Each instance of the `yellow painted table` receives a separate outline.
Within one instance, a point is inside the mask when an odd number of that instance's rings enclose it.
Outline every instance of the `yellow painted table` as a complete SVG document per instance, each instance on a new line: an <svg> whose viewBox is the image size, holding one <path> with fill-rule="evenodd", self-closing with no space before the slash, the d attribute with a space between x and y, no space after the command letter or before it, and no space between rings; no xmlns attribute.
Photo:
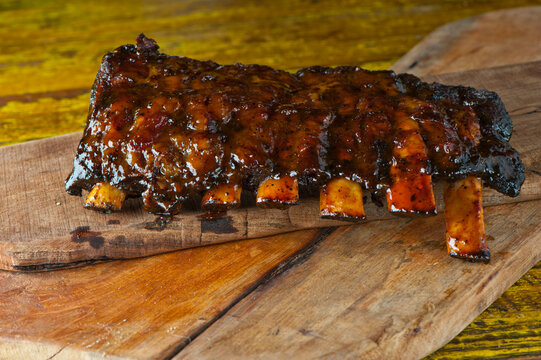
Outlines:
<svg viewBox="0 0 541 360"><path fill-rule="evenodd" d="M89 101L89 90L103 54L122 44L134 42L134 36L141 32L158 39L165 52L225 63L239 62L264 64L290 70L313 64L330 65L356 64L371 69L387 68L432 30L446 23L493 10L526 5L541 5L541 1L456 1L434 2L418 0L410 1L336 1L331 5L323 2L294 0L261 2L212 0L206 1L191 0L178 2L166 1L27 1L3 0L0 4L0 146L82 130ZM541 264L538 264L504 294L448 345L431 355L430 359L529 357L541 356Z"/></svg>

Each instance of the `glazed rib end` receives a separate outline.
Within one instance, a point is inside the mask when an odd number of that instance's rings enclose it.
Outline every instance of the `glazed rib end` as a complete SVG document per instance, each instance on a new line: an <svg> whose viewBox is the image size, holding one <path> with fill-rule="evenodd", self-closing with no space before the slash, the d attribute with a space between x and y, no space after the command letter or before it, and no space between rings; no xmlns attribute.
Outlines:
<svg viewBox="0 0 541 360"><path fill-rule="evenodd" d="M290 176L284 176L277 178L270 178L261 183L257 191L257 195L256 202L258 207L267 208L274 208L285 209L293 205L297 205L299 202L299 196L298 181L296 177Z"/></svg>
<svg viewBox="0 0 541 360"><path fill-rule="evenodd" d="M320 216L324 218L331 218L349 220L362 220L366 218L364 210L362 186L360 184L344 178L339 178L330 181L320 189Z"/></svg>
<svg viewBox="0 0 541 360"><path fill-rule="evenodd" d="M114 186L107 183L96 183L88 195L84 203L84 207L90 209L106 213L116 211L120 211L126 198L126 192Z"/></svg>
<svg viewBox="0 0 541 360"><path fill-rule="evenodd" d="M241 196L242 190L241 186L234 184L221 184L205 192L202 199L201 206L203 211L223 212L241 206Z"/></svg>
<svg viewBox="0 0 541 360"><path fill-rule="evenodd" d="M448 184L444 192L446 231L447 248L450 255L454 257L475 261L489 262L490 258L490 253L486 241L484 218L482 203L482 185L480 180L475 177L471 176Z"/></svg>
<svg viewBox="0 0 541 360"><path fill-rule="evenodd" d="M283 209L299 203L299 196L320 196L320 216L328 218L359 220L365 219L363 192L382 206L386 196L388 212L400 215L434 215L437 211L432 181L450 182L445 192L445 212L448 249L452 256L481 261L488 261L481 198L481 182L505 195L517 196L524 179L524 167L516 150L509 143L513 124L501 99L493 92L466 87L425 83L415 76L387 71L368 71L355 66L326 67L314 66L301 69L295 74L260 65L224 65L161 53L155 41L140 34L136 44L124 45L104 56L93 87L87 125L75 156L73 170L66 181L66 192L79 196L83 190L91 191L84 206L104 212L120 210L126 197L142 197L144 209L154 214L169 215L178 213L186 200L202 199L201 208L208 212L222 212L241 206L241 193L246 200L255 192L257 207Z"/></svg>

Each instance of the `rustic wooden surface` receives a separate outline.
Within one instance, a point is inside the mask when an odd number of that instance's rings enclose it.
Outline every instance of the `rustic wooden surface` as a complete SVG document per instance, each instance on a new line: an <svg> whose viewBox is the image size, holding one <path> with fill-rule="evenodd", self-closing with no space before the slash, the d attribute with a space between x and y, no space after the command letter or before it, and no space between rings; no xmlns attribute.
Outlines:
<svg viewBox="0 0 541 360"><path fill-rule="evenodd" d="M405 55L392 65L392 69L398 72L410 72L418 75L435 74L534 61L540 58L541 52L537 38L541 7L526 9L511 9L484 14L474 18L468 18L440 27L426 37ZM541 356L540 342L541 334L539 327L541 320L541 313L539 305L541 301L541 262L526 274L512 287L508 290L456 337L445 346L427 357L427 359L498 358L533 358ZM524 110L535 112L536 108Z"/></svg>
<svg viewBox="0 0 541 360"><path fill-rule="evenodd" d="M384 222L341 228L320 244L312 257L289 273L273 279L271 284L261 288L239 303L183 350L177 358L254 357L259 354L268 357L316 358L321 356L372 359L414 359L428 354L450 340L509 286L541 258L541 250L538 245L541 240L541 201L529 201L518 204L497 206L486 209L487 233L494 238L489 244L493 254L491 264L485 267L467 263L455 264L444 257L436 234L443 225L442 215L435 218ZM530 110L539 107L538 95L541 91L540 62L429 77L436 81L451 84L465 83L476 87L497 89L518 126L524 119L532 119L531 126L516 129L516 134L535 132L541 119L538 113ZM523 143L521 153L527 155L525 166L534 171L533 176L540 177L541 159L537 134L528 141L514 140ZM290 301L294 292L296 301Z"/></svg>
<svg viewBox="0 0 541 360"><path fill-rule="evenodd" d="M509 286L541 258L541 222L538 215L541 201L531 201L518 204L502 205L486 209L487 233L495 235L490 244L494 256L489 266L457 261L447 257L441 246L440 228L444 227L443 216L413 221L404 219L362 225L362 231L356 226L342 227L321 243L311 257L305 262L261 287L240 302L180 352L176 359L257 358L309 358L414 359L424 356L445 344L469 323Z"/></svg>
<svg viewBox="0 0 541 360"><path fill-rule="evenodd" d="M324 234L316 230L267 238L257 242L239 242L226 247L219 245L150 257L135 261L116 261L79 269L25 274L0 271L0 359L47 359L61 350L62 355L56 358L72 359L119 356L124 359L160 359L176 353L178 347L205 328L222 312L248 293L262 280L284 267L300 252ZM261 242L265 243L268 252L262 251Z"/></svg>
<svg viewBox="0 0 541 360"><path fill-rule="evenodd" d="M129 200L122 212L110 214L99 213L83 208L83 198L70 196L64 190L64 180L72 165L75 146L81 137L80 133L9 146L0 149L0 231L0 268L11 270L38 271L86 265L89 260L98 260L139 257L181 249L249 238L265 236L301 229L345 224L319 218L317 200L308 201L285 212L275 209L242 208L215 219L202 218L200 211L185 211L175 217L159 217L145 212L139 199ZM381 217L387 215L372 204L372 214ZM525 198L541 196L533 187L529 195ZM493 204L501 197L494 197Z"/></svg>
<svg viewBox="0 0 541 360"><path fill-rule="evenodd" d="M541 18L541 7L533 7L526 10L522 8L499 11L481 15L477 17L464 19L441 27L430 34L393 65L392 69L398 72L407 72L418 75L447 73L488 67L487 63L491 66L500 66L541 60L541 43L539 39L538 25L533 28L532 24L538 23ZM506 29L501 31L504 23Z"/></svg>
<svg viewBox="0 0 541 360"><path fill-rule="evenodd" d="M493 257L490 265L474 264L449 258L442 237L443 217L397 219L342 227L326 239L315 230L250 241L204 248L207 253L198 253L195 249L131 262L116 262L73 271L34 274L33 279L4 272L0 310L0 337L5 341L1 350L11 357L27 355L16 351L37 351L36 344L51 344L39 350L48 355L59 351L64 357L117 356L124 358L161 358L177 353L179 358L288 357L348 356L366 358L416 358L427 354L447 342L518 278L541 258L541 220L538 215L541 199L486 208L487 233L494 238L490 241ZM429 79L450 84L463 83L499 91L516 123L514 145L520 148L530 180L540 177L541 170L539 114L528 110L541 106L537 95L541 90L540 62L434 76ZM278 264L288 274L268 276L269 282L255 291L250 291ZM293 254L308 260L295 266L282 264ZM123 289L138 294L136 302ZM178 330L175 338L168 335L171 328ZM249 249L241 248L242 243L253 244ZM30 350L26 343L34 340ZM227 311L239 299L239 303Z"/></svg>
<svg viewBox="0 0 541 360"><path fill-rule="evenodd" d="M354 2L331 4L290 1L250 4L243 3L185 2L166 6L162 3L130 2L129 6L102 1L87 3L70 2L70 7L59 1L21 3L8 1L0 4L0 32L4 38L0 46L1 80L0 95L0 142L5 144L75 131L81 128L88 103L88 91L102 54L118 44L133 41L133 32L145 31L161 38L168 37L163 50L201 58L212 58L224 62L238 61L263 63L290 69L315 63L334 65L356 63L373 69L387 67L425 35L439 25L490 10L506 7L540 3L536 1L463 2L449 1L430 4L421 1L373 3ZM529 356L539 355L538 340L539 309L535 306L539 301L539 266L530 272L450 344L431 357L438 358ZM517 55L524 53L530 44L515 39L513 46ZM540 24L535 22L524 25L531 28ZM509 29L503 26L497 30L504 33ZM497 59L492 58L484 64L488 66ZM243 247L248 241L233 243ZM486 37L477 32L479 39ZM42 346L34 343L36 350Z"/></svg>
<svg viewBox="0 0 541 360"><path fill-rule="evenodd" d="M298 0L250 1L216 0L203 1L195 0L118 1L102 0L89 1L75 0L68 4L60 0L3 0L0 7L0 144L9 144L82 130L89 101L89 91L103 54L122 44L133 42L140 31L158 39L164 52L202 59L212 59L221 63L258 63L291 70L315 64L328 65L361 65L369 69L387 69L425 36L438 27L448 23L498 9L541 4L541 0L449 0L444 2L427 0L402 0L376 1L366 0L310 1ZM513 55L526 54L533 43L513 38ZM528 13L522 13L520 19L529 24ZM481 41L491 35L476 34ZM498 28L498 33L507 32L510 28Z"/></svg>
<svg viewBox="0 0 541 360"><path fill-rule="evenodd" d="M183 211L175 217L158 217L144 211L140 200L131 200L120 213L106 214L90 211L82 206L83 198L69 196L64 190L64 180L72 165L74 150L82 134L78 133L0 148L0 183L4 185L0 190L0 269L26 271L40 271L87 265L91 261L140 257L182 249L244 239L273 235L303 229L352 224L347 222L319 218L319 200L315 198L303 198L300 205L294 206L285 211L274 209L261 209L254 207L244 207L230 211L226 215L213 219L202 217L200 211ZM503 100L517 108L511 114L516 125L513 144L521 154L526 167L526 180L519 197L513 199L486 188L483 196L484 207L505 203L541 199L541 165L534 162L541 152L541 144L537 140L541 135L538 118L520 116L525 110L538 105L537 99L517 93L522 88L506 92ZM385 220L394 218L384 207L378 207L370 201L365 206L367 221ZM517 76L527 77L530 84L541 84L541 77L536 71L537 63ZM440 212L443 208L441 185L436 190ZM494 90L500 90L501 84L496 82Z"/></svg>

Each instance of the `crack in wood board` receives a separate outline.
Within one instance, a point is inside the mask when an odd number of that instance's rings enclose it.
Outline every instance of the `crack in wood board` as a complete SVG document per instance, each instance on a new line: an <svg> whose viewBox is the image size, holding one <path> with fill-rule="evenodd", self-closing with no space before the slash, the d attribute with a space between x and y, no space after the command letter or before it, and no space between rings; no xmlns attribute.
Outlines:
<svg viewBox="0 0 541 360"><path fill-rule="evenodd" d="M168 354L162 355L164 360L170 360L180 353L186 346L227 313L232 308L238 303L251 294L261 288L266 286L270 282L278 276L292 269L306 261L314 252L318 245L330 236L338 227L321 228L314 237L312 241L269 271L251 285L246 291L241 294L212 319L208 321L205 325L198 329L187 337L181 342Z"/></svg>

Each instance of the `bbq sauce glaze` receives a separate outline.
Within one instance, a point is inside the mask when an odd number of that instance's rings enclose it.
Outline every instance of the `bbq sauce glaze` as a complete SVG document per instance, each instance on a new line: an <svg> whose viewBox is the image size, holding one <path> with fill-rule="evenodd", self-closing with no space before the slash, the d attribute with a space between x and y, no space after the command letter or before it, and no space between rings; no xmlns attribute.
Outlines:
<svg viewBox="0 0 541 360"><path fill-rule="evenodd" d="M301 194L315 194L330 178L343 177L358 182L379 202L390 184L389 169L392 163L402 171L427 172L436 180L451 180L473 175L481 177L487 185L509 196L517 196L524 179L524 169L518 153L508 143L513 125L497 93L467 87L425 83L410 74L396 74L390 71L367 71L355 66L302 68L295 75L260 65L220 65L213 62L161 54L155 41L140 34L135 45L125 45L104 56L92 90L88 120L74 160L74 169L66 181L66 192L80 196L82 189L90 190L97 182L106 182L127 191L129 196L142 196L147 211L165 214L177 212L184 200L200 196L203 191L223 183L240 184L246 190L254 190L266 178L290 175L298 177ZM392 153L407 131L400 120L402 115L416 120L426 147L427 159L412 159L397 162Z"/></svg>

